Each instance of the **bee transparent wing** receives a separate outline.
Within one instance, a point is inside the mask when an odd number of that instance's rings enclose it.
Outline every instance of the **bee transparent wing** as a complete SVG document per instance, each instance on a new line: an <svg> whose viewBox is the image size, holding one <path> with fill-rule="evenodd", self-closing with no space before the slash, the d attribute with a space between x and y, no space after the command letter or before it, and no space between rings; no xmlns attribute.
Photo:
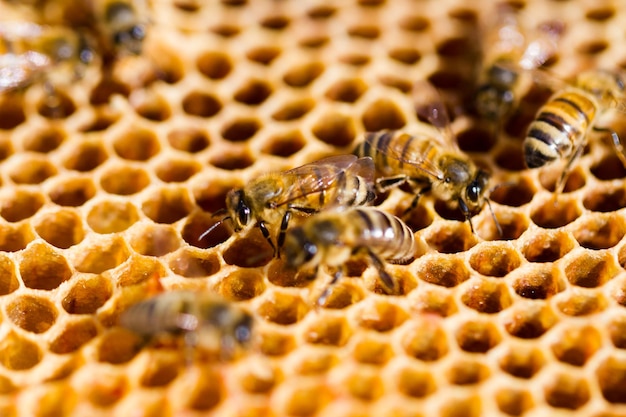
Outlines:
<svg viewBox="0 0 626 417"><path fill-rule="evenodd" d="M527 45L519 62L519 66L526 70L536 69L540 67L557 54L559 41L561 36L565 29L564 23L556 20L542 23L533 34L532 39Z"/></svg>
<svg viewBox="0 0 626 417"><path fill-rule="evenodd" d="M439 137L434 137L430 139L438 141L441 146L447 149L451 149L458 150L458 146L450 126L450 119L445 105L441 96L435 87L427 81L420 80L414 83L411 93L416 114L420 120L425 120L439 131Z"/></svg>
<svg viewBox="0 0 626 417"><path fill-rule="evenodd" d="M347 172L345 173L354 176L358 176L364 179L369 182L373 182L375 179L375 165L373 159L370 157L363 157L358 159L344 170Z"/></svg>
<svg viewBox="0 0 626 417"><path fill-rule="evenodd" d="M283 175L292 177L288 183L291 184L290 188L280 195L282 196L273 203L277 206L287 204L302 197L320 192L327 189L332 186L342 172L348 171L351 166L359 159L354 155L339 155L325 158L284 172ZM360 162L355 169L362 170L362 166Z"/></svg>
<svg viewBox="0 0 626 417"><path fill-rule="evenodd" d="M34 23L22 21L8 21L0 23L0 38L6 43L15 42L21 40L38 38L43 32L43 27Z"/></svg>
<svg viewBox="0 0 626 417"><path fill-rule="evenodd" d="M36 76L44 71L51 65L50 59L45 55L32 51L16 55L17 54L8 53L0 55L0 92L3 92L22 87L30 83Z"/></svg>
<svg viewBox="0 0 626 417"><path fill-rule="evenodd" d="M438 142L433 140L433 138L427 135L411 135L404 133L406 140L392 140L388 142L387 146L381 147L377 147L378 135L370 133L366 135L364 140L373 148L377 148L377 152L382 154L401 163L412 166L422 171L427 175L439 179L444 179L444 174L440 168L433 163L433 158L429 158L429 153L438 147ZM427 144L426 146L412 146L407 141L414 141L414 143ZM386 134L395 134L392 130Z"/></svg>

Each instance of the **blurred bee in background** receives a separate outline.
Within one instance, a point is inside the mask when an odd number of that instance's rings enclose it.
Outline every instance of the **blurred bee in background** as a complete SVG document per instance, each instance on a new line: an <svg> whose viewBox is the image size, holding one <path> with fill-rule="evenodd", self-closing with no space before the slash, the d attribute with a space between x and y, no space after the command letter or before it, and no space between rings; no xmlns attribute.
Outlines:
<svg viewBox="0 0 626 417"><path fill-rule="evenodd" d="M624 80L621 73L602 70L593 70L579 74L572 85L557 91L539 110L534 120L529 127L523 144L526 165L530 168L539 168L559 160L565 160L565 166L556 184L555 194L562 192L567 177L574 163L581 156L591 131L610 133L617 156L626 168L626 156L619 137L614 130L596 125L600 116L609 110L613 109L626 114L626 102L624 94Z"/></svg>
<svg viewBox="0 0 626 417"><path fill-rule="evenodd" d="M366 133L364 140L357 146L355 153L360 157L369 156L374 160L377 174L376 185L378 192L385 192L406 183L413 189L415 196L407 212L415 208L421 195L431 192L439 199L458 206L474 232L471 220L472 215L480 211L486 202L490 209L498 230L502 236L501 230L486 194L490 176L487 172L477 167L470 158L459 149L451 129L446 109L439 95L432 85L425 82L417 82L413 90L413 94L417 113L425 118L438 129L439 135L418 134L414 135L401 131L383 131Z"/></svg>
<svg viewBox="0 0 626 417"><path fill-rule="evenodd" d="M288 230L286 234L284 249L287 264L290 268L313 267L316 275L321 264L337 269L331 281L317 301L317 305L323 305L330 294L331 286L341 278L346 261L354 257L363 256L377 269L381 283L388 293L393 294L398 292L398 283L385 271L384 262L403 264L413 259L414 253L414 236L410 228L399 218L375 208L362 207L343 210L333 210L320 213L310 217L301 224Z"/></svg>
<svg viewBox="0 0 626 417"><path fill-rule="evenodd" d="M496 10L494 23L490 24L484 41L485 51L479 85L475 94L475 106L478 114L499 127L511 114L518 104L521 85L522 73L537 69L556 56L559 39L565 28L564 23L557 21L544 22L531 32L525 33L514 10L509 7L501 7Z"/></svg>
<svg viewBox="0 0 626 417"><path fill-rule="evenodd" d="M238 347L247 348L251 342L254 322L251 315L233 304L214 294L179 290L160 294L131 306L120 316L119 324L124 327L148 339L156 338L163 335L176 336L180 335L184 336L186 346L191 350L198 345L219 348L221 356L228 358L232 356Z"/></svg>
<svg viewBox="0 0 626 417"><path fill-rule="evenodd" d="M235 232L239 232L254 220L276 255L281 256L278 250L282 246L287 228L294 212L304 215L308 215L334 207L354 207L370 204L374 199L374 162L370 157L358 158L353 155L340 155L326 158L283 172L275 172L264 174L249 182L242 188L231 190L226 197L226 216L200 236L200 241L217 226L227 220L231 222ZM273 243L269 229L280 224L276 247Z"/></svg>
<svg viewBox="0 0 626 417"><path fill-rule="evenodd" d="M90 64L94 58L93 52L85 38L71 29L61 26L44 26L23 21L12 21L8 22L0 22L0 38L2 42L0 57L0 93L25 87L41 79L51 94L54 90L53 85L62 82L66 83L81 77L86 66ZM64 80L55 80L58 76ZM73 74L69 78L66 74Z"/></svg>

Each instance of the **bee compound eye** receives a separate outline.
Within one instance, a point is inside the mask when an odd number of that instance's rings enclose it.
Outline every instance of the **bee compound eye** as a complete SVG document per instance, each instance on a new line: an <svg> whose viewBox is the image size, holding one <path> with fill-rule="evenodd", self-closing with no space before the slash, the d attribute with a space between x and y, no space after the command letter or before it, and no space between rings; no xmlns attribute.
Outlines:
<svg viewBox="0 0 626 417"><path fill-rule="evenodd" d="M143 26L144 25L135 25L131 28L130 33L131 37L136 40L143 40L145 37L145 30Z"/></svg>

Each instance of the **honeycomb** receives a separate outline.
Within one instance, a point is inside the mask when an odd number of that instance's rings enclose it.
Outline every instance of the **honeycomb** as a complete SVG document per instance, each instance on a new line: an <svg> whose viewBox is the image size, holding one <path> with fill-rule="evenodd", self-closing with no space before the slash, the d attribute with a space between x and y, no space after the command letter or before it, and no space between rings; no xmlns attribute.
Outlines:
<svg viewBox="0 0 626 417"><path fill-rule="evenodd" d="M531 171L524 168L521 145L525 128L546 95L530 87L497 138L488 124L464 110L475 79L481 28L496 4L488 0L207 1L155 0L144 56L120 59L111 78L91 69L80 81L58 85L59 104L51 112L41 85L0 96L0 416L367 416L436 416L447 417L549 415L626 416L626 172L610 145L595 135L557 200L552 195L562 165ZM272 253L257 229L233 236L225 225L199 240L205 230L220 220L211 214L224 207L225 193L263 172L294 167L330 155L350 152L367 130L424 128L413 112L410 90L414 80L428 80L439 89L451 111L452 127L462 150L493 173L492 184L507 184L491 192L492 208L504 232L500 237L487 208L473 218L474 235L460 213L427 195L408 219L418 247L413 263L386 267L399 283L400 295L384 295L373 268L359 261L348 264L348 276L337 282L325 306L316 308L314 300L330 277L322 269L316 281L302 271L289 271ZM200 353L188 362L182 349L143 343L138 336L116 325L121 311L150 295L176 288L215 292L255 315L255 345L228 361ZM626 6L612 0L509 0L526 28L556 17L567 23L558 55L549 62L549 70L567 80L583 69L626 67L623 33ZM398 188L376 202L383 209L401 215L412 197ZM626 123L617 114L611 122L625 136Z"/></svg>

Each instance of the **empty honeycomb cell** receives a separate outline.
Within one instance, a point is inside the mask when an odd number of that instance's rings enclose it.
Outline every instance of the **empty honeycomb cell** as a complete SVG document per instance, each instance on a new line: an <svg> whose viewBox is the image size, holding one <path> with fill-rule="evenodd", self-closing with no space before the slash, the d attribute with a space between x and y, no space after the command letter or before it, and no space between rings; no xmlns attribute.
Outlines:
<svg viewBox="0 0 626 417"><path fill-rule="evenodd" d="M313 382L307 383L303 382L289 385L283 385L282 389L279 396L281 404L277 406L277 410L282 410L283 414L294 417L306 417L316 415L331 399L332 394L327 387L320 383Z"/></svg>
<svg viewBox="0 0 626 417"><path fill-rule="evenodd" d="M601 3L597 5L594 5L585 12L585 18L592 21L599 22L604 22L614 17L616 13L616 11L612 5L608 4L603 4Z"/></svg>
<svg viewBox="0 0 626 417"><path fill-rule="evenodd" d="M165 159L159 162L155 169L155 173L160 180L166 182L184 182L197 173L202 169L201 165L195 160L178 158L174 159Z"/></svg>
<svg viewBox="0 0 626 417"><path fill-rule="evenodd" d="M338 317L318 314L311 323L307 324L304 335L304 338L307 343L318 345L337 346L344 346L348 341L352 335L353 331L349 325L345 317Z"/></svg>
<svg viewBox="0 0 626 417"><path fill-rule="evenodd" d="M335 111L331 113L328 112L320 116L312 128L312 132L315 137L325 143L339 148L349 146L355 139L357 134L353 119L349 116Z"/></svg>
<svg viewBox="0 0 626 417"><path fill-rule="evenodd" d="M495 394L495 400L500 411L511 416L520 416L522 415L534 407L535 403L530 392L522 389L510 388L500 388Z"/></svg>
<svg viewBox="0 0 626 417"><path fill-rule="evenodd" d="M584 291L574 291L561 293L556 304L557 308L564 314L571 316L582 316L595 314L605 310L608 306L608 301L602 293Z"/></svg>
<svg viewBox="0 0 626 417"><path fill-rule="evenodd" d="M307 287L315 279L322 280L325 279L314 275L314 272L306 269L298 269L290 268L281 260L275 260L269 263L267 274L268 281L274 285L281 287ZM363 294L359 293L355 295L356 300L355 302L363 298ZM333 289L331 296L338 291Z"/></svg>
<svg viewBox="0 0 626 417"><path fill-rule="evenodd" d="M241 33L241 28L237 25L226 23L220 23L211 27L210 30L213 33L221 37L226 38L231 38L236 36ZM228 71L229 73L231 68L230 66Z"/></svg>
<svg viewBox="0 0 626 417"><path fill-rule="evenodd" d="M560 196L556 200L554 197L546 199L543 202L533 207L530 216L532 221L538 226L549 229L554 229L562 227L574 221L581 215L582 211L579 202L570 197Z"/></svg>
<svg viewBox="0 0 626 417"><path fill-rule="evenodd" d="M511 274L510 278L512 282L513 290L520 296L529 299L547 299L564 290L566 286L560 277L557 269L551 264L527 264Z"/></svg>
<svg viewBox="0 0 626 417"><path fill-rule="evenodd" d="M288 101L274 112L272 114L272 118L277 121L290 121L300 119L314 108L315 102L312 98L307 97L299 99L296 99ZM302 135L299 131L296 133Z"/></svg>
<svg viewBox="0 0 626 417"><path fill-rule="evenodd" d="M626 169L618 157L614 154L608 154L603 158L595 164L591 166L590 170L593 175L598 179L607 181L616 179L620 179L626 176Z"/></svg>
<svg viewBox="0 0 626 417"><path fill-rule="evenodd" d="M576 243L570 234L562 230L537 230L524 241L521 248L523 254L526 259L531 262L553 262L558 260L564 256L576 246Z"/></svg>
<svg viewBox="0 0 626 417"><path fill-rule="evenodd" d="M84 239L85 233L82 221L80 214L73 210L69 209L64 209L56 211L40 214L33 223L36 233L47 242L56 247L63 249L68 248L79 243Z"/></svg>
<svg viewBox="0 0 626 417"><path fill-rule="evenodd" d="M186 127L180 127L174 128L167 133L167 140L170 146L174 149L192 154L200 152L207 148L210 144L210 140L207 132L199 128L184 126Z"/></svg>
<svg viewBox="0 0 626 417"><path fill-rule="evenodd" d="M103 77L99 83L91 90L90 99L90 104L96 106L109 103L112 96L119 95L126 97L130 95L130 88L129 86L110 77Z"/></svg>
<svg viewBox="0 0 626 417"><path fill-rule="evenodd" d="M132 236L129 240L130 245L134 251L142 255L160 257L165 255L178 249L180 245L180 239L175 229L167 225L162 225L144 224L135 229Z"/></svg>
<svg viewBox="0 0 626 417"><path fill-rule="evenodd" d="M316 31L316 32L306 35L299 39L298 43L301 47L306 48L312 49L321 48L326 45L331 41L331 38L320 32Z"/></svg>
<svg viewBox="0 0 626 417"><path fill-rule="evenodd" d="M142 342L140 336L126 330L119 328L112 328L103 333L98 342L96 355L99 362L117 365L127 363L136 355L140 348Z"/></svg>
<svg viewBox="0 0 626 417"><path fill-rule="evenodd" d="M477 417L483 415L483 406L479 395L475 395L464 398L459 398L455 397L449 398L441 404L439 416L443 417Z"/></svg>
<svg viewBox="0 0 626 417"><path fill-rule="evenodd" d="M34 333L42 333L46 331L56 322L57 316L57 311L53 304L48 300L42 297L23 295L11 300L6 306L6 314L12 323L27 331Z"/></svg>
<svg viewBox="0 0 626 417"><path fill-rule="evenodd" d="M37 155L31 155L19 159L14 166L7 167L6 171L10 179L17 184L40 184L47 179L56 175L58 171L54 164L45 158L45 156L41 157Z"/></svg>
<svg viewBox="0 0 626 417"><path fill-rule="evenodd" d="M107 368L106 369L94 367L92 363L83 367L74 378L74 384L77 388L78 394L85 397L88 402L99 407L105 408L113 405L126 395L129 389L129 383L125 375L119 373ZM94 373L102 377L97 378L93 378Z"/></svg>
<svg viewBox="0 0 626 417"><path fill-rule="evenodd" d="M354 78L352 79L340 79L328 88L325 93L325 97L331 100L340 102L353 103L357 101L367 90L368 86L361 78Z"/></svg>
<svg viewBox="0 0 626 417"><path fill-rule="evenodd" d="M495 277L503 277L520 266L521 260L517 251L511 246L502 244L498 242L485 242L478 245L473 248L469 259L470 265L474 270L486 276Z"/></svg>
<svg viewBox="0 0 626 417"><path fill-rule="evenodd" d="M450 384L459 385L470 385L477 384L489 378L491 374L489 367L478 361L472 360L460 359L452 363L445 371L446 378Z"/></svg>
<svg viewBox="0 0 626 417"><path fill-rule="evenodd" d="M365 329L373 330L379 332L386 332L398 327L407 320L408 316L407 312L392 302L386 300L367 303L362 304L357 319L359 326Z"/></svg>
<svg viewBox="0 0 626 417"><path fill-rule="evenodd" d="M207 51L201 54L196 61L196 65L201 74L202 74L210 79L219 80L227 77L233 68L233 64L231 59L227 54L220 52Z"/></svg>
<svg viewBox="0 0 626 417"><path fill-rule="evenodd" d="M486 153L490 151L497 141L489 132L482 128L476 127L469 127L459 132L456 136L457 142L460 149L466 152L479 152Z"/></svg>
<svg viewBox="0 0 626 417"><path fill-rule="evenodd" d="M336 354L330 352L326 349L322 347L321 349L316 346L309 346L311 349L307 351L305 355L300 355L296 354L293 368L298 374L305 375L311 375L324 374L339 363L339 359Z"/></svg>
<svg viewBox="0 0 626 417"><path fill-rule="evenodd" d="M402 345L407 355L425 362L431 362L436 361L447 355L449 351L448 341L448 337L445 330L433 319L424 319L410 326L406 331L402 340Z"/></svg>
<svg viewBox="0 0 626 417"><path fill-rule="evenodd" d="M5 130L10 130L20 125L26 121L26 114L24 108L23 96L20 94L3 94L0 98L0 129Z"/></svg>
<svg viewBox="0 0 626 417"><path fill-rule="evenodd" d="M8 252L15 252L24 249L28 243L35 239L35 235L30 225L26 223L22 223L20 224L0 224L0 250Z"/></svg>
<svg viewBox="0 0 626 417"><path fill-rule="evenodd" d="M256 158L247 150L235 150L229 151L213 156L208 163L218 168L230 171L244 169L254 164Z"/></svg>
<svg viewBox="0 0 626 417"><path fill-rule="evenodd" d="M112 111L106 111L109 109L98 110L100 109L94 109L94 115L89 122L83 125L82 124L78 131L85 133L101 132L106 130L114 124L120 119L120 115L116 112Z"/></svg>
<svg viewBox="0 0 626 417"><path fill-rule="evenodd" d="M578 409L585 405L589 400L591 395L588 383L584 378L579 378L572 375L563 373L555 375L551 378L549 383L544 388L544 394L546 402L551 406L557 408L562 408L574 410Z"/></svg>
<svg viewBox="0 0 626 417"><path fill-rule="evenodd" d="M308 86L324 72L326 66L321 62L314 61L312 62L306 63L290 68L283 76L283 82L290 87L299 88Z"/></svg>
<svg viewBox="0 0 626 417"><path fill-rule="evenodd" d="M499 150L495 157L495 162L499 167L509 171L517 172L526 170L525 158L522 152L522 149L518 147L506 147ZM494 198L491 196L492 200Z"/></svg>
<svg viewBox="0 0 626 417"><path fill-rule="evenodd" d="M37 104L37 111L42 116L49 119L64 119L72 115L76 110L76 105L70 96L59 90L55 90L54 94L48 94L44 93L44 95Z"/></svg>
<svg viewBox="0 0 626 417"><path fill-rule="evenodd" d="M305 147L307 143L305 138L299 130L289 130L289 131L278 133L268 138L268 139L261 151L266 154L268 154L286 158L298 152Z"/></svg>
<svg viewBox="0 0 626 417"><path fill-rule="evenodd" d="M612 248L620 241L626 232L626 224L624 219L621 214L613 213L593 213L577 223L575 228L572 232L575 238L582 247L595 250Z"/></svg>
<svg viewBox="0 0 626 417"><path fill-rule="evenodd" d="M523 339L535 339L540 337L556 324L558 319L553 310L548 306L543 303L531 302L526 303L521 303L517 304L508 310L507 316L504 320L504 327L509 334L515 337Z"/></svg>
<svg viewBox="0 0 626 417"><path fill-rule="evenodd" d="M619 349L626 349L626 317L622 315L613 317L609 323L607 323L607 328L613 345Z"/></svg>
<svg viewBox="0 0 626 417"><path fill-rule="evenodd" d="M0 339L0 362L6 369L18 371L26 370L32 368L40 362L44 354L37 344L12 331Z"/></svg>
<svg viewBox="0 0 626 417"><path fill-rule="evenodd" d="M184 369L184 364L179 355L169 355L165 352L155 352L154 354L148 355L145 359L145 366L142 367L140 376L139 377L139 383L141 386L150 388L166 386L172 382L179 374L180 369Z"/></svg>
<svg viewBox="0 0 626 417"><path fill-rule="evenodd" d="M394 354L392 347L388 343L372 338L368 338L366 337L356 342L354 346L353 355L354 359L359 363L379 366L384 366L387 362L393 358Z"/></svg>
<svg viewBox="0 0 626 417"><path fill-rule="evenodd" d="M234 265L247 268L263 266L267 264L274 256L273 251L267 240L262 235L259 228L255 228L245 236L238 237L223 253L223 258L226 263L230 265Z"/></svg>
<svg viewBox="0 0 626 417"><path fill-rule="evenodd" d="M605 251L599 252L583 251L566 263L564 268L565 274L570 283L577 286L588 288L594 288L602 285L614 277L617 273L617 266L613 264L613 259L610 253Z"/></svg>
<svg viewBox="0 0 626 417"><path fill-rule="evenodd" d="M412 312L420 314L433 314L443 317L447 317L455 314L458 310L454 297L447 291L445 287L440 287L426 288L422 287L413 293L417 294L415 299L411 303L410 308Z"/></svg>
<svg viewBox="0 0 626 417"><path fill-rule="evenodd" d="M596 375L603 397L611 403L615 403L622 404L626 403L626 362L621 358L614 356L609 356L600 363L596 371Z"/></svg>
<svg viewBox="0 0 626 417"><path fill-rule="evenodd" d="M99 274L118 266L127 260L131 253L129 248L123 237L119 235L113 235L111 236L91 239L87 241L80 247L75 247L76 250L73 257L72 262L77 271L86 273Z"/></svg>
<svg viewBox="0 0 626 417"><path fill-rule="evenodd" d="M184 112L190 115L206 118L212 117L219 113L223 106L220 100L214 96L210 94L197 91L191 91L182 99L182 108Z"/></svg>
<svg viewBox="0 0 626 417"><path fill-rule="evenodd" d="M585 186L586 182L586 173L578 166L574 166L566 178L563 188L563 192L567 193L578 190ZM557 182L560 178L562 171L555 170L539 176L539 181L543 188L553 193L555 192Z"/></svg>
<svg viewBox="0 0 626 417"><path fill-rule="evenodd" d="M394 379L398 385L398 390L403 394L409 397L416 398L422 398L430 395L436 392L437 386L434 377L429 370L410 364L406 364L401 367L398 374Z"/></svg>
<svg viewBox="0 0 626 417"><path fill-rule="evenodd" d="M438 89L445 90L457 90L463 87L467 82L463 74L459 74L458 70L456 71L444 69L439 69L426 78L430 83Z"/></svg>
<svg viewBox="0 0 626 417"><path fill-rule="evenodd" d="M383 382L380 376L372 370L367 368L357 369L346 378L345 385L350 395L360 400L367 402L372 402L377 400L384 395L385 391Z"/></svg>
<svg viewBox="0 0 626 417"><path fill-rule="evenodd" d="M75 352L82 346L97 336L98 332L97 326L91 317L83 320L66 323L63 327L63 330L55 337L50 341L49 350L54 353L59 355Z"/></svg>
<svg viewBox="0 0 626 417"><path fill-rule="evenodd" d="M166 398L161 395L154 395L146 394L142 392L136 393L130 389L126 396L117 404L113 410L113 413L117 415L131 415L138 410L141 410L142 417L166 417L171 414L171 409Z"/></svg>
<svg viewBox="0 0 626 417"><path fill-rule="evenodd" d="M40 153L48 153L58 148L67 138L67 132L58 127L52 126L46 126L46 129L39 129L24 137L22 144L24 150Z"/></svg>
<svg viewBox="0 0 626 417"><path fill-rule="evenodd" d="M279 47L267 45L268 46L259 46L249 49L246 53L246 58L251 61L258 63L262 65L269 65L280 55L282 51Z"/></svg>
<svg viewBox="0 0 626 417"><path fill-rule="evenodd" d="M137 90L132 92L129 98L129 101L136 113L140 116L148 120L159 122L164 121L170 118L172 113L170 105L166 99L153 91L144 89L142 90Z"/></svg>
<svg viewBox="0 0 626 417"><path fill-rule="evenodd" d="M218 285L218 290L220 294L228 300L239 301L248 300L257 297L265 291L266 286L263 277L259 271L241 269L234 271L223 279Z"/></svg>
<svg viewBox="0 0 626 417"><path fill-rule="evenodd" d="M368 105L363 112L361 119L365 130L372 132L387 129L393 130L400 129L406 125L406 119L401 109L397 106L393 100L383 98L379 98Z"/></svg>
<svg viewBox="0 0 626 417"><path fill-rule="evenodd" d="M486 353L501 342L502 337L499 331L493 323L482 321L467 321L458 328L455 334L456 341L462 350L472 353Z"/></svg>
<svg viewBox="0 0 626 417"><path fill-rule="evenodd" d="M290 325L298 322L307 314L309 307L301 297L292 295L288 293L283 293L276 291L271 291L269 294L259 306L257 310L258 314L267 321L281 325Z"/></svg>
<svg viewBox="0 0 626 417"><path fill-rule="evenodd" d="M371 25L362 24L358 24L347 28L347 32L350 37L371 40L375 39L379 37L381 32L377 26Z"/></svg>
<svg viewBox="0 0 626 417"><path fill-rule="evenodd" d="M421 53L417 49L408 47L400 47L389 50L388 54L390 58L403 64L409 65L413 65L420 61L422 57Z"/></svg>
<svg viewBox="0 0 626 417"><path fill-rule="evenodd" d="M449 288L454 287L469 279L470 275L462 259L455 256L435 255L431 256L419 258L416 273L417 277L429 283Z"/></svg>
<svg viewBox="0 0 626 417"><path fill-rule="evenodd" d="M90 208L86 216L86 221L90 228L97 233L104 234L108 234L120 232L125 230L131 226L139 220L139 214L136 207L130 202L117 201L111 200L109 201L103 200Z"/></svg>
<svg viewBox="0 0 626 417"><path fill-rule="evenodd" d="M330 18L336 14L337 9L331 5L323 4L317 4L311 6L306 12L306 16L311 19L316 20L325 20Z"/></svg>
<svg viewBox="0 0 626 417"><path fill-rule="evenodd" d="M73 282L62 299L61 303L64 310L71 314L93 314L111 297L113 290L111 283L108 279L96 274L95 276L83 278Z"/></svg>
<svg viewBox="0 0 626 417"><path fill-rule="evenodd" d="M187 278L199 278L206 277L216 274L220 269L220 261L218 256L213 253L205 253L205 251L198 251L187 248L181 248L171 259L168 265L171 270L176 274L180 275Z"/></svg>
<svg viewBox="0 0 626 417"><path fill-rule="evenodd" d="M339 56L338 61L351 66L359 67L367 65L371 62L371 57L365 54L358 53L354 52L348 52Z"/></svg>
<svg viewBox="0 0 626 417"><path fill-rule="evenodd" d="M261 104L272 94L273 90L272 86L268 83L262 80L256 79L252 79L246 81L234 94L233 98L237 102L251 106L257 106Z"/></svg>
<svg viewBox="0 0 626 417"><path fill-rule="evenodd" d="M288 16L276 14L272 14L264 17L258 22L263 28L273 30L279 31L285 29L289 25L291 20Z"/></svg>
<svg viewBox="0 0 626 417"><path fill-rule="evenodd" d="M616 211L626 207L626 190L622 186L618 187L595 187L592 189L587 191L582 201L584 207L589 210L600 212L607 212Z"/></svg>
<svg viewBox="0 0 626 417"><path fill-rule="evenodd" d="M503 283L490 280L481 280L475 284L468 287L461 296L461 301L467 306L479 312L489 314L497 313L509 307L513 302L510 294L507 285Z"/></svg>
<svg viewBox="0 0 626 417"><path fill-rule="evenodd" d="M253 394L257 394L268 393L280 383L283 377L281 369L267 363L256 362L252 361L242 362L237 371L239 383L246 392Z"/></svg>
<svg viewBox="0 0 626 417"><path fill-rule="evenodd" d="M111 194L122 195L132 195L142 190L150 184L150 177L147 171L141 167L125 166L120 165L108 167L104 171L100 179L100 184L103 190Z"/></svg>
<svg viewBox="0 0 626 417"><path fill-rule="evenodd" d="M63 157L63 165L66 169L82 172L88 172L93 170L105 162L108 158L108 152L100 139L96 140L84 140L68 149L68 150Z"/></svg>
<svg viewBox="0 0 626 417"><path fill-rule="evenodd" d="M160 289L159 279L169 274L167 270L161 262L157 259L152 257L148 257L136 254L132 254L129 258L117 268L107 271L106 275L111 277L116 286L122 287L135 286L139 284L147 285L148 288L155 286Z"/></svg>
<svg viewBox="0 0 626 417"><path fill-rule="evenodd" d="M232 227L231 229L225 220L212 216L208 216L203 214L189 215L181 233L183 240L193 246L206 249L217 246L227 240L232 235ZM211 229L211 231L205 235L200 240L200 236Z"/></svg>
<svg viewBox="0 0 626 417"><path fill-rule="evenodd" d="M193 204L187 190L181 187L163 187L150 194L142 203L142 212L150 219L157 223L172 224L185 217L193 210Z"/></svg>
<svg viewBox="0 0 626 417"><path fill-rule="evenodd" d="M589 325L587 326L571 326L562 330L551 346L553 352L557 360L575 366L582 366L602 347L602 336L598 330Z"/></svg>
<svg viewBox="0 0 626 417"><path fill-rule="evenodd" d="M296 348L296 342L293 334L293 330L288 330L286 334L275 331L269 331L263 332L262 330L258 336L258 351L264 355L274 357L284 356Z"/></svg>
<svg viewBox="0 0 626 417"><path fill-rule="evenodd" d="M476 236L473 235L469 227L463 223L455 224L440 224L430 228L425 235L426 241L430 247L440 253L447 254L452 254L466 251L473 247L477 242Z"/></svg>
<svg viewBox="0 0 626 417"><path fill-rule="evenodd" d="M146 161L160 152L160 144L155 132L146 128L136 127L128 130L113 140L113 148L118 156L126 160L137 161Z"/></svg>
<svg viewBox="0 0 626 417"><path fill-rule="evenodd" d="M498 360L500 368L505 372L515 377L525 379L529 379L536 375L544 366L548 361L544 353L539 348L525 345L512 345L507 347L504 353Z"/></svg>
<svg viewBox="0 0 626 417"><path fill-rule="evenodd" d="M413 209L405 215L403 219L407 225L411 228L412 231L418 231L424 229L432 224L434 219L434 216L432 212L422 205L419 205ZM397 215L401 213L395 214Z"/></svg>
<svg viewBox="0 0 626 417"><path fill-rule="evenodd" d="M60 206L75 207L81 206L96 194L96 186L92 179L87 177L68 177L64 178L60 178L48 189L47 194L51 201Z"/></svg>
<svg viewBox="0 0 626 417"><path fill-rule="evenodd" d="M72 274L71 270L64 255L47 245L47 244L37 242L30 245L23 251L19 266L20 275L25 286L32 289L51 290L55 289L62 283L70 278Z"/></svg>
<svg viewBox="0 0 626 417"><path fill-rule="evenodd" d="M17 273L15 265L12 260L8 256L4 254L0 254L0 297L11 293L17 289L20 284L17 278ZM0 234L2 233L0 230Z"/></svg>
<svg viewBox="0 0 626 417"><path fill-rule="evenodd" d="M594 55L599 54L606 50L609 47L610 43L603 39L596 39L580 43L576 48L576 50L579 54L588 55Z"/></svg>
<svg viewBox="0 0 626 417"><path fill-rule="evenodd" d="M258 119L251 117L241 117L230 121L224 125L221 131L221 134L223 138L231 142L243 142L250 139L261 129L262 125Z"/></svg>
<svg viewBox="0 0 626 417"><path fill-rule="evenodd" d="M10 378L3 375L0 375L0 394L8 394L16 390L16 388Z"/></svg>
<svg viewBox="0 0 626 417"><path fill-rule="evenodd" d="M411 14L405 14L398 22L400 28L408 32L417 32L415 33L423 32L429 29L431 25L430 19L427 16Z"/></svg>

